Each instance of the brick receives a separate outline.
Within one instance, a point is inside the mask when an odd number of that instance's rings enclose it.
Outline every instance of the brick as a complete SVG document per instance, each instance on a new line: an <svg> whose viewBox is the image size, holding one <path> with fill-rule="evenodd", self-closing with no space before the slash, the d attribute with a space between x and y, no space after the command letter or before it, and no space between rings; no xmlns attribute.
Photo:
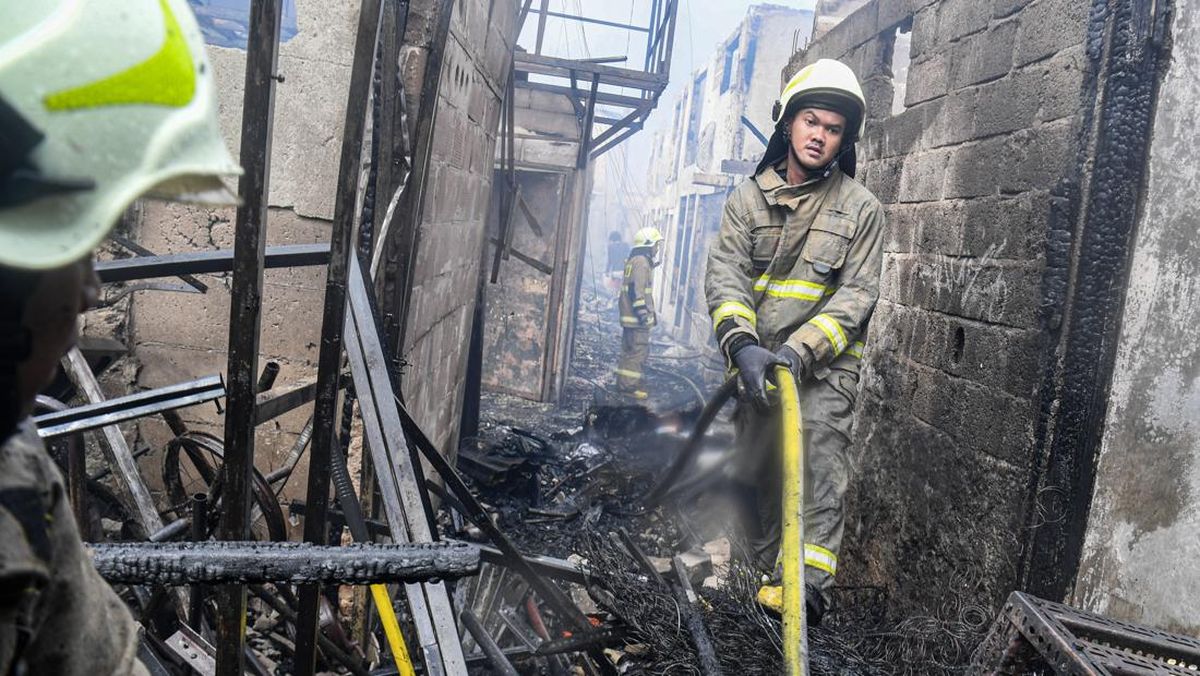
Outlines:
<svg viewBox="0 0 1200 676"><path fill-rule="evenodd" d="M951 80L951 89L957 89L998 78L1008 73L1012 65L1013 47L1019 23L1014 19L993 26L986 31L963 39L957 47Z"/></svg>
<svg viewBox="0 0 1200 676"><path fill-rule="evenodd" d="M881 202L890 203L898 201L900 185L901 170L904 160L897 158L874 161L870 163L868 175L863 182Z"/></svg>
<svg viewBox="0 0 1200 676"><path fill-rule="evenodd" d="M992 15L991 8L977 0L943 0L937 4L938 24L938 30L942 40L955 40L967 35L978 32L987 27Z"/></svg>
<svg viewBox="0 0 1200 676"><path fill-rule="evenodd" d="M1032 67L1037 68L1041 78L1041 108L1037 119L1044 121L1053 121L1080 113L1083 82L1087 62L1082 44L1062 51L1049 60Z"/></svg>
<svg viewBox="0 0 1200 676"><path fill-rule="evenodd" d="M1046 229L1050 211L1048 192L1031 192L1015 196L992 197L967 201L964 223L964 254L975 256L983 256L1019 260L1034 260L1044 255Z"/></svg>
<svg viewBox="0 0 1200 676"><path fill-rule="evenodd" d="M1017 328L1031 328L1036 324L1041 272L1041 263L1019 263L935 255L903 255L897 257L896 265L884 269L893 277L891 283L898 291L895 301L902 303L976 320Z"/></svg>
<svg viewBox="0 0 1200 676"><path fill-rule="evenodd" d="M949 85L949 64L945 56L939 53L920 61L914 61L910 65L905 101L905 105L911 108L919 103L943 96L947 93Z"/></svg>
<svg viewBox="0 0 1200 676"><path fill-rule="evenodd" d="M920 202L940 200L943 196L943 181L947 162L950 157L949 151L932 151L907 157L902 167L899 192L899 202Z"/></svg>
<svg viewBox="0 0 1200 676"><path fill-rule="evenodd" d="M1014 58L1016 65L1022 65L1045 58L1065 49L1084 42L1089 4L1088 0L1036 0L1021 15L1021 23Z"/></svg>
<svg viewBox="0 0 1200 676"><path fill-rule="evenodd" d="M930 55L944 42L940 37L938 30L937 9L936 5L931 7L927 7L914 14L913 20L910 53L913 60Z"/></svg>
<svg viewBox="0 0 1200 676"><path fill-rule="evenodd" d="M872 157L885 158L908 154L922 148L921 141L927 129L927 120L930 107L940 106L942 102L934 102L927 105L907 110L868 127L868 143Z"/></svg>

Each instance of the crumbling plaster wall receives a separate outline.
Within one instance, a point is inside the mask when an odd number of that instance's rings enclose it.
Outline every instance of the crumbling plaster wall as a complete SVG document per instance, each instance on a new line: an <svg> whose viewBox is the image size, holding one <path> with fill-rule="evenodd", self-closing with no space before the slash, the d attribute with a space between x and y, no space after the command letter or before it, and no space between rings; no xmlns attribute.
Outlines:
<svg viewBox="0 0 1200 676"><path fill-rule="evenodd" d="M1200 635L1200 609L1195 602L1200 583L1200 436L1200 305L1200 244L1196 237L1200 216L1191 188L1200 178L1195 161L1200 145L1192 131L1200 124L1200 95L1193 74L1200 70L1200 26L1196 17L1197 0L1175 0L1172 60L1160 90L1150 153L1149 177L1136 237L1116 363L1081 568L1073 600L1088 609L1120 619L1144 623L1193 636Z"/></svg>
<svg viewBox="0 0 1200 676"><path fill-rule="evenodd" d="M872 0L794 57L783 77L819 58L838 58L852 67L862 80L869 107L868 133L859 148L859 177L885 205L888 217L881 297L871 324L857 410L854 458L858 472L851 493L842 582L880 585L898 607L940 608L952 598L992 606L1014 587L1028 514L1026 508L1034 456L1034 427L1037 415L1040 286L1048 246L1047 233L1056 187L1072 171L1081 121L1087 0ZM911 30L911 58L903 112L893 115L892 51L897 30Z"/></svg>

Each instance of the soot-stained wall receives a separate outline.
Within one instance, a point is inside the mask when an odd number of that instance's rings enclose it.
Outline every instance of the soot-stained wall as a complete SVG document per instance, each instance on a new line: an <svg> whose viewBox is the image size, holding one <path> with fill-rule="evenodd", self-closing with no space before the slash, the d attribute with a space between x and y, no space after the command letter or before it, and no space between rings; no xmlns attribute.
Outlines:
<svg viewBox="0 0 1200 676"><path fill-rule="evenodd" d="M1017 585L1030 514L1030 483L1039 461L1035 437L1042 374L1039 355L1046 338L1040 305L1051 215L1064 204L1063 185L1075 174L1085 119L1082 91L1088 64L1084 49L1089 0L876 0L867 3L793 58L783 77L819 58L840 58L858 73L869 103L868 130L860 149L859 177L887 207L888 224L881 296L871 327L859 395L854 451L857 477L852 487L840 581L881 586L897 609L957 613L965 602L991 608ZM897 33L911 33L907 86L896 101L892 71Z"/></svg>
<svg viewBox="0 0 1200 676"><path fill-rule="evenodd" d="M1200 213L1192 189L1200 177L1195 161L1200 145L1192 131L1200 124L1200 91L1193 75L1200 69L1200 36L1196 0L1175 1L1171 61L1160 90L1150 150L1149 174L1136 234L1112 386L1083 558L1073 596L1074 602L1097 612L1190 635L1200 635L1200 612L1195 601L1200 584L1200 431L1200 255Z"/></svg>

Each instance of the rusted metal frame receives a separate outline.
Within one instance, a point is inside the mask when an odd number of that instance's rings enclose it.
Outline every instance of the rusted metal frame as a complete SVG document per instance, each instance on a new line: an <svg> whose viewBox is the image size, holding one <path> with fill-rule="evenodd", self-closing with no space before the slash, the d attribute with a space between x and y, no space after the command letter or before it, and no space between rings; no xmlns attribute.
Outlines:
<svg viewBox="0 0 1200 676"><path fill-rule="evenodd" d="M650 16L647 26L647 41L644 59L643 70L649 72L654 51L657 40L657 33L655 29L657 25L657 20L661 7L661 0L652 0Z"/></svg>
<svg viewBox="0 0 1200 676"><path fill-rule="evenodd" d="M192 381L49 413L34 417L39 437L46 439L96 429L163 412L218 399L227 393L218 375Z"/></svg>
<svg viewBox="0 0 1200 676"><path fill-rule="evenodd" d="M673 53L677 20L677 16L679 0L666 0L667 5L664 9L664 19L667 23L667 38L664 50L655 72L664 76L668 72Z"/></svg>
<svg viewBox="0 0 1200 676"><path fill-rule="evenodd" d="M392 244L397 258L395 267L386 274L384 297L388 313L392 315L384 326L387 343L397 348L389 354L400 354L407 331L409 310L420 244L420 234L430 179L435 124L437 119L438 99L452 15L457 2L441 2L437 20L427 57L416 129L416 145L413 152L411 172L404 202L400 210L399 229Z"/></svg>
<svg viewBox="0 0 1200 676"><path fill-rule="evenodd" d="M517 19L515 35L519 38L528 15L530 13L533 0L524 0L519 11Z"/></svg>
<svg viewBox="0 0 1200 676"><path fill-rule="evenodd" d="M597 102L602 105L614 106L626 108L638 108L645 104L647 99L611 93L600 90L597 95ZM516 81L516 87L525 89L569 96L578 96L580 93L578 89L573 90L568 86L540 82ZM579 105L578 100L575 105Z"/></svg>
<svg viewBox="0 0 1200 676"><path fill-rule="evenodd" d="M514 57L516 70L521 72L568 79L573 71L588 80L597 75L605 85L652 91L660 90L667 85L667 76L656 73L648 73L589 61L518 52Z"/></svg>
<svg viewBox="0 0 1200 676"><path fill-rule="evenodd" d="M617 121L593 140L591 146L595 148L599 147L622 130L635 122L640 117L645 116L648 112L647 107L643 106L635 109L619 121Z"/></svg>
<svg viewBox="0 0 1200 676"><path fill-rule="evenodd" d="M122 247L141 257L156 256L154 252L123 236L112 232L110 239ZM192 275L184 273L177 276L179 279L200 293L204 293L208 290L208 286Z"/></svg>
<svg viewBox="0 0 1200 676"><path fill-rule="evenodd" d="M619 135L609 141L608 144L593 151L590 157L594 160L616 147L634 134L641 130L643 124L643 120L638 120L625 130Z"/></svg>
<svg viewBox="0 0 1200 676"><path fill-rule="evenodd" d="M590 151L593 146L592 137L596 107L596 100L600 79L600 74L593 74L590 93L586 107L585 117L581 131L576 163L576 169L584 169L587 165Z"/></svg>
<svg viewBox="0 0 1200 676"><path fill-rule="evenodd" d="M506 252L511 256L544 274L551 275L554 273L554 267L509 246ZM507 249L503 242L493 238L490 242L500 251Z"/></svg>
<svg viewBox="0 0 1200 676"><path fill-rule="evenodd" d="M501 263L506 258L511 239L512 222L516 205L519 201L519 188L516 182L514 169L515 163L515 96L514 71L510 68L506 86L506 94L502 109L501 132L499 141L501 149L501 167L504 178L499 197L498 208L499 223L497 239L499 243L493 256L489 283L498 283Z"/></svg>
<svg viewBox="0 0 1200 676"><path fill-rule="evenodd" d="M592 647L605 648L621 644L627 639L627 632L621 628L604 628L585 632L580 632L568 637L543 642L532 653L536 656L547 656L573 652L580 652Z"/></svg>
<svg viewBox="0 0 1200 676"><path fill-rule="evenodd" d="M118 495L127 510L147 535L161 529L163 525L150 492L140 474L135 460L127 442L117 425L110 425L101 429L99 436L109 466L118 477ZM77 346L71 348L63 358L62 363L70 379L90 403L97 404L105 400L99 384L82 354Z"/></svg>
<svg viewBox="0 0 1200 676"><path fill-rule="evenodd" d="M399 416L405 435L421 452L450 490L462 503L468 511L465 516L484 532L505 558L505 565L519 574L541 598L552 605L556 613L579 629L587 630L591 628L589 621L562 590L542 577L526 560L517 547L494 524L478 500L470 491L461 477L425 435L398 399L394 399L395 405L394 409ZM588 652L604 673L609 674L616 672L601 650L593 649Z"/></svg>
<svg viewBox="0 0 1200 676"><path fill-rule="evenodd" d="M373 279L383 258L391 227L411 175L412 165L412 153L405 92L400 63L400 56L408 20L409 0L390 0L384 5L379 36L379 77L378 96L379 114L376 123L380 132L380 139L375 188L376 194L387 199L386 207L380 208L381 198L377 198L373 224L374 238L369 267Z"/></svg>
<svg viewBox="0 0 1200 676"><path fill-rule="evenodd" d="M366 279L356 260L351 260L349 311L346 321L346 349L359 398L367 450L369 450L393 540L397 542L429 542L434 540L434 532L412 456L402 436L395 433L401 426L395 407L389 404L396 399L392 372L387 366L388 356L382 345ZM426 667L431 673L446 674L464 673L465 663L456 624L456 614L444 584L440 582L406 586L406 592Z"/></svg>
<svg viewBox="0 0 1200 676"><path fill-rule="evenodd" d="M541 54L544 42L544 37L546 25L547 13L549 9L549 0L540 0L540 5L538 26L535 44L534 54Z"/></svg>
<svg viewBox="0 0 1200 676"><path fill-rule="evenodd" d="M533 11L544 16L600 25L617 28L625 29L636 32L650 32L647 27L610 21L588 17L565 13L538 9Z"/></svg>
<svg viewBox="0 0 1200 676"><path fill-rule="evenodd" d="M304 384L291 387L282 391L268 390L259 392L256 397L255 406L255 423L260 425L313 401L316 395L316 382L312 381Z"/></svg>
<svg viewBox="0 0 1200 676"><path fill-rule="evenodd" d="M327 540L326 517L329 501L331 455L335 451L339 390L346 309L346 288L350 260L356 259L352 238L354 232L363 140L374 72L373 68L381 17L381 0L363 0L359 5L359 16L347 98L330 244L330 261L327 271L318 366L312 445L309 455L309 471L306 498L307 510L304 527L304 541L323 545ZM320 589L317 584L305 584L300 587L296 639L295 671L302 676L314 674L316 666Z"/></svg>
<svg viewBox="0 0 1200 676"><path fill-rule="evenodd" d="M79 528L82 539L86 541L91 540L88 516L87 483L86 455L82 435L76 434L65 441L67 489L73 515ZM61 412L70 410L66 404L46 395L38 394L36 398L36 406L46 408L53 412ZM35 425L38 418L34 417ZM106 472L111 471L105 468Z"/></svg>
<svg viewBox="0 0 1200 676"><path fill-rule="evenodd" d="M177 276L185 274L213 274L233 271L233 249L140 257L96 262L95 267L101 283L109 283ZM326 265L329 259L329 247L327 243L270 246L265 249L263 265L265 269Z"/></svg>
<svg viewBox="0 0 1200 676"><path fill-rule="evenodd" d="M94 544L89 547L91 558L101 576L111 583L136 584L152 583L165 585L242 583L247 584L278 583L319 583L357 585L384 583L406 583L436 579L455 579L476 574L480 566L480 552L477 546L457 541L411 544L375 544L357 543L340 546L328 546L291 542L253 542L214 541L206 542L150 543L143 542Z"/></svg>
<svg viewBox="0 0 1200 676"><path fill-rule="evenodd" d="M486 656L493 671L503 676L519 676L516 670L492 637L488 634L476 616L467 608L460 616L464 626L474 638Z"/></svg>
<svg viewBox="0 0 1200 676"><path fill-rule="evenodd" d="M195 631L185 624L180 624L180 629L165 641L165 645L181 660L196 673L202 676L208 676L218 673L216 650L212 645Z"/></svg>
<svg viewBox="0 0 1200 676"><path fill-rule="evenodd" d="M208 540L209 502L207 493L196 493L191 499L191 538L193 542L203 542ZM204 619L203 615L205 595L205 591L201 585L192 585L190 590L188 618L189 622L197 627L203 627Z"/></svg>
<svg viewBox="0 0 1200 676"><path fill-rule="evenodd" d="M324 654L348 669L354 676L368 676L369 672L358 660L346 653L322 633L317 636L318 645ZM290 623L295 624L298 618L296 612L278 594L267 591L264 587L257 585L249 585L249 592L277 612L282 618Z"/></svg>
<svg viewBox="0 0 1200 676"><path fill-rule="evenodd" d="M282 11L282 0L256 0L251 3L241 130L240 159L244 172L238 184L241 201L236 214L230 298L227 404L225 419L222 505L217 536L223 540L240 541L248 539L251 516L251 488L255 449L254 405L257 389L263 279L278 52ZM225 676L239 676L245 671L245 631L246 597L243 585L223 585L217 590L216 673Z"/></svg>

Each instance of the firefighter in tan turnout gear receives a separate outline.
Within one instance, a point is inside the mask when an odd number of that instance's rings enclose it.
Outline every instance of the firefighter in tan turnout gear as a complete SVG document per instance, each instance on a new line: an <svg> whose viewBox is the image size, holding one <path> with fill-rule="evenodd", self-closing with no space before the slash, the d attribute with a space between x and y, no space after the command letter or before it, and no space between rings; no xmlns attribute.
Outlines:
<svg viewBox="0 0 1200 676"><path fill-rule="evenodd" d="M720 348L739 373L741 397L736 415L737 451L731 470L734 489L746 516L747 540L764 573L776 570L781 533L781 451L778 445L778 414L771 410L769 374L775 365L789 365L798 381L804 428L805 478L805 581L810 623L818 623L829 603L829 590L836 574L844 524L843 499L850 473L848 454L863 342L878 295L884 216L880 202L854 178L854 145L864 129L866 103L853 71L839 62L823 59L803 69L786 85L772 114L777 126L754 176L736 187L725 204L719 236L709 250L705 294Z"/></svg>
<svg viewBox="0 0 1200 676"><path fill-rule="evenodd" d="M241 173L219 134L213 71L206 58L203 37L186 0L41 0L0 4L0 445L0 673L106 676L148 673L137 658L138 630L130 611L95 569L81 540L59 468L47 452L29 418L37 393L53 379L60 359L75 341L77 316L98 300L99 284L93 269L92 252L134 200L146 195L208 205L236 203L220 178Z"/></svg>
<svg viewBox="0 0 1200 676"><path fill-rule="evenodd" d="M621 355L616 371L618 390L623 394L636 400L644 400L649 397L644 388L644 370L649 348L650 330L656 325L657 319L653 298L653 268L659 264L663 237L660 231L653 227L643 227L635 235L633 246L625 263L623 280L620 291L619 306L620 323L623 331Z"/></svg>

